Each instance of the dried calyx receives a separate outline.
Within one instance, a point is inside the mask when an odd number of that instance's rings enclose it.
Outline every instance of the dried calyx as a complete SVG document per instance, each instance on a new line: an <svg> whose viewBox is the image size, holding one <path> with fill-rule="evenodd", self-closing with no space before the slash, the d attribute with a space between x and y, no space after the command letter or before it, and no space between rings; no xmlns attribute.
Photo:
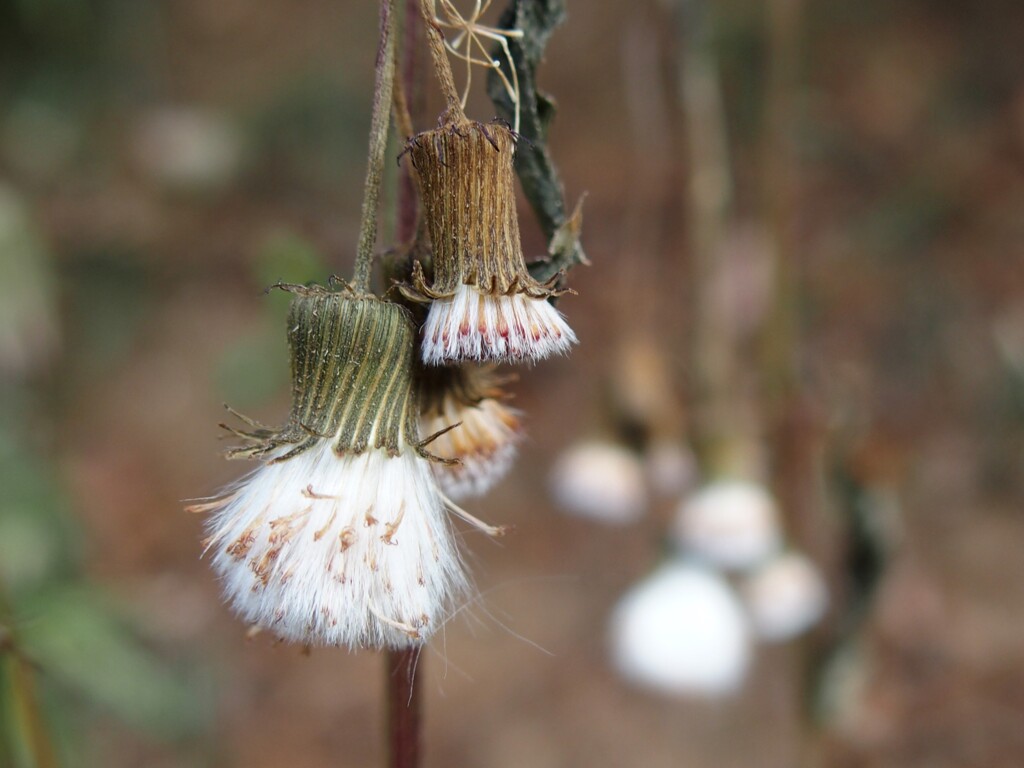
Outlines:
<svg viewBox="0 0 1024 768"><path fill-rule="evenodd" d="M432 302L424 329L422 357L430 365L464 360L530 361L567 351L576 336L547 299L560 293L553 287L557 277L542 285L529 275L522 252L515 202L513 162L516 140L511 130L500 123L485 125L459 118L410 139L407 149L421 180L423 210L433 250L433 275L429 284L419 264L414 266L411 284L403 287L404 296L415 301Z"/></svg>
<svg viewBox="0 0 1024 768"><path fill-rule="evenodd" d="M368 296L351 296L316 287L278 286L295 294L289 311L288 338L291 351L292 403L289 419L282 429L230 430L251 444L229 451L228 458L263 458L274 455L274 461L282 461L309 449L324 439L331 440L336 454L360 454L368 448L384 449L390 456L398 455L406 444L419 451L415 396L412 386L415 331L406 311L401 306Z"/></svg>

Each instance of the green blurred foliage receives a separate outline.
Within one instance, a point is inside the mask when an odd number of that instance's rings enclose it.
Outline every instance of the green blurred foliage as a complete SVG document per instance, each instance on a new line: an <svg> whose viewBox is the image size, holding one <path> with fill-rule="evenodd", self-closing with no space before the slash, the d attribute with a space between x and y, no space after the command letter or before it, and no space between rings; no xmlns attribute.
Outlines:
<svg viewBox="0 0 1024 768"><path fill-rule="evenodd" d="M269 286L279 282L286 283L306 284L316 281L323 281L327 269L324 257L313 244L296 233L285 229L279 229L268 234L259 253L253 269L255 279L262 285ZM276 308L287 308L290 302L288 295L271 291L271 296Z"/></svg>
<svg viewBox="0 0 1024 768"><path fill-rule="evenodd" d="M90 705L112 714L130 726L162 739L184 739L200 733L211 713L204 708L194 694L193 683L186 671L167 663L141 641L137 634L119 615L120 611L97 589L84 584L73 583L51 587L34 598L20 628L19 641L22 648L45 672L48 679L80 697Z"/></svg>
<svg viewBox="0 0 1024 768"><path fill-rule="evenodd" d="M68 334L67 349L69 367L86 377L93 376L108 370L130 353L151 308L154 288L143 262L133 254L104 251L79 255L74 262L65 266L64 275Z"/></svg>
<svg viewBox="0 0 1024 768"><path fill-rule="evenodd" d="M287 365L288 355L286 332L286 319L291 296L287 293L269 287L278 283L305 284L324 280L327 270L324 258L309 241L293 232L281 229L268 234L253 266L253 280L268 288L262 317L243 338L238 339L226 353L216 371L216 389L223 400L238 408L252 408L261 405L286 388L289 374Z"/></svg>
<svg viewBox="0 0 1024 768"><path fill-rule="evenodd" d="M251 330L248 335L235 341L219 363L216 373L216 390L225 402L242 409L252 408L261 405L283 390L288 380L287 358L288 350L282 323L276 325L265 320Z"/></svg>
<svg viewBox="0 0 1024 768"><path fill-rule="evenodd" d="M41 768L54 764L46 754L53 749L63 754L62 765L82 765L80 748L95 716L116 718L141 733L158 740L190 740L204 731L212 714L202 704L197 681L206 671L185 660L171 662L124 618L128 612L113 602L80 571L79 531L60 465L55 456L46 408L53 388L44 384L54 362L44 355L27 366L24 351L54 344L60 325L56 312L56 281L49 253L22 199L1 188L5 195L0 224L0 284L5 292L2 317L6 342L0 349L0 578L0 756L0 767ZM66 343L71 349L61 362L63 372L101 374L129 351L151 302L144 271L137 262L104 254L77 261L68 285Z"/></svg>
<svg viewBox="0 0 1024 768"><path fill-rule="evenodd" d="M0 485L4 490L0 508L0 581L15 599L35 593L48 582L72 577L77 567L76 534L65 498L51 468L44 459L28 449L13 431L9 431L6 419L0 430Z"/></svg>
<svg viewBox="0 0 1024 768"><path fill-rule="evenodd" d="M261 162L255 181L277 192L284 186L332 191L341 187L351 190L360 189L365 160L365 127L369 119L369 103L364 90L354 91L339 79L312 73L289 82L276 97L250 116L248 131Z"/></svg>
<svg viewBox="0 0 1024 768"><path fill-rule="evenodd" d="M55 279L47 246L34 224L26 206L14 190L0 183L0 372L27 373L44 364L54 351L57 331Z"/></svg>

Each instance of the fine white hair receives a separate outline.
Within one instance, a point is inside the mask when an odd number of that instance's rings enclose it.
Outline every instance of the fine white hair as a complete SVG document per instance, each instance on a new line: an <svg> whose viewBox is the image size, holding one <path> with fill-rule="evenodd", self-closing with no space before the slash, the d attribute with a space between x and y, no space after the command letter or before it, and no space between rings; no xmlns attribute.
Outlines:
<svg viewBox="0 0 1024 768"><path fill-rule="evenodd" d="M311 645L396 648L420 644L439 628L452 601L468 585L450 527L444 499L436 485L428 462L409 449L394 457L377 448L359 454L337 455L330 440L322 440L306 451L283 461L266 463L229 489L211 508L207 549L228 599L239 617L284 639Z"/></svg>
<svg viewBox="0 0 1024 768"><path fill-rule="evenodd" d="M565 354L578 339L559 311L543 298L532 298L524 294L491 295L480 292L475 286L460 284L451 298L436 299L431 303L423 333L422 358L426 364L444 364L463 360L508 362L535 361L557 354Z"/></svg>

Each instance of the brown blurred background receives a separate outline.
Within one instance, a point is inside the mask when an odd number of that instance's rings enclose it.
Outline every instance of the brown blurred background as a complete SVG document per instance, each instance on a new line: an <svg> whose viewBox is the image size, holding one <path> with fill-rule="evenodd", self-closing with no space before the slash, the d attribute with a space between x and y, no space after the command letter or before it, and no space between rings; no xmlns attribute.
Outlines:
<svg viewBox="0 0 1024 768"><path fill-rule="evenodd" d="M774 48L769 28L779 2L713 0L708 48L719 70L732 196L726 230L731 296L761 324L779 302L799 319L797 388L777 441L765 427L766 465L804 501L786 509L791 535L829 572L833 611L818 639L762 649L743 691L721 701L674 700L628 687L607 664L606 623L617 598L658 562L675 499L656 500L636 525L609 527L559 515L547 493L550 466L575 437L615 432L632 397L667 389L681 442L694 416L691 341L698 290L693 280L692 123L679 92L686 61L671 3L569 0L569 21L554 35L538 80L559 104L549 143L572 201L587 191L584 243L594 265L572 271L573 295L560 304L582 341L571 356L524 370L514 388L530 434L512 474L472 510L518 530L497 545L470 531L463 541L482 597L451 621L423 656L426 766L793 766L813 755L829 766L1018 766L1024 763L1024 482L1024 6L1011 0L850 2L823 0L798 5L788 90L771 103ZM279 279L301 281L350 272L362 193L377 15L376 3L267 0L0 0L0 569L0 652L5 660L0 758L18 766L16 685L17 652L31 658L40 709L63 766L361 766L383 764L383 660L374 653L298 649L247 636L225 607L201 554L202 520L182 512L183 500L211 493L245 469L220 458L222 402L275 424L287 408L286 301L261 290ZM856 600L849 568L851 494L883 508L882 580L853 639L857 649L838 707L824 720L806 716L820 664ZM785 255L798 278L794 295L773 295L770 258L775 172L786 208ZM527 206L520 207L527 255L547 248ZM739 385L763 414L765 377L747 372ZM772 109L783 110L783 166L771 145ZM656 357L650 378L631 355L640 343ZM481 76L470 114L489 120ZM788 459L772 451L796 443Z"/></svg>

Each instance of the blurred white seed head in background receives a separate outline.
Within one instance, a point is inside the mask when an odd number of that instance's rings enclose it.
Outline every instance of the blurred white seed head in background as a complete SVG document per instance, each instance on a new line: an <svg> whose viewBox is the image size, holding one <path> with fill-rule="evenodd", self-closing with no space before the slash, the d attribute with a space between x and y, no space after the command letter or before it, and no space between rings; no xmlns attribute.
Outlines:
<svg viewBox="0 0 1024 768"><path fill-rule="evenodd" d="M635 452L614 444L600 441L589 441L576 444L563 453L556 463L550 479L552 493L557 503L569 513L607 523L623 524L635 521L645 512L647 504L644 467L640 458Z"/></svg>
<svg viewBox="0 0 1024 768"><path fill-rule="evenodd" d="M672 533L680 547L712 565L726 569L743 570L754 567L776 552L781 547L782 537L776 504L768 491L760 484L735 480L721 480L705 485L680 505Z"/></svg>
<svg viewBox="0 0 1024 768"><path fill-rule="evenodd" d="M740 689L748 670L751 654L751 643L743 607L726 580L710 569L680 561L662 566L623 597L612 615L610 633L612 660L617 670L627 679L636 684L674 695L724 696Z"/></svg>
<svg viewBox="0 0 1024 768"><path fill-rule="evenodd" d="M785 553L768 561L748 576L742 587L742 592L756 636L767 641L784 641L794 638L814 626L824 615L828 602L827 588L821 572L809 558L799 553Z"/></svg>

